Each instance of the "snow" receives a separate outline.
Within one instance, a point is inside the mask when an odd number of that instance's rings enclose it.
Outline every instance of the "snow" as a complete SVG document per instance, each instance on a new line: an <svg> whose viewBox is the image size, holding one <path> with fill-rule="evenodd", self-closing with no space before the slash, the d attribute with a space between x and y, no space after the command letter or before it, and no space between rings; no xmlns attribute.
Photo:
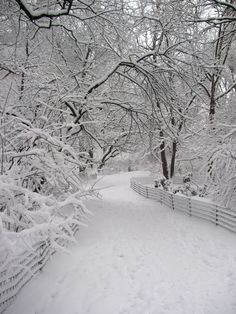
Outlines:
<svg viewBox="0 0 236 314"><path fill-rule="evenodd" d="M87 206L93 213L88 222L89 227L80 229L77 246L72 246L68 254L62 253L57 253L53 256L41 273L34 278L21 292L12 306L8 308L5 314L138 314L236 314L236 255L235 234L196 218L191 218L169 209L152 200L146 199L137 194L129 188L129 180L132 175L138 175L143 174L135 172L106 176L98 182L103 199L90 199L85 202Z"/></svg>

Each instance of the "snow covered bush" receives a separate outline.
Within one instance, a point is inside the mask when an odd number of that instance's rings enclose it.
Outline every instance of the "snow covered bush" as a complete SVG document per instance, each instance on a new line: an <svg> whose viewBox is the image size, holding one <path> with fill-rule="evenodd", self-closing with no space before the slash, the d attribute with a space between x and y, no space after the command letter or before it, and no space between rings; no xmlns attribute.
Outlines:
<svg viewBox="0 0 236 314"><path fill-rule="evenodd" d="M39 243L46 247L49 252L62 249L70 243L75 242L75 234L81 225L85 225L85 217L90 213L80 199L87 193L85 192L65 193L60 196L46 195L41 195L37 193L18 185L15 180L6 176L0 176L0 195L1 199L0 222L0 265L19 257L24 252L34 252L35 246Z"/></svg>
<svg viewBox="0 0 236 314"><path fill-rule="evenodd" d="M197 187L190 183L186 183L180 186L176 187L174 187L172 189L172 191L174 194L178 193L188 196L194 196L198 195L198 192Z"/></svg>
<svg viewBox="0 0 236 314"><path fill-rule="evenodd" d="M17 135L16 140L20 143L24 143L19 146L20 153L10 152L9 155L10 164L8 173L13 177L17 178L21 185L33 191L43 194L58 193L71 191L75 191L81 188L81 180L79 177L79 168L82 164L80 157L80 153L76 152L73 147L68 144L66 144L56 136L52 136L43 129L25 128Z"/></svg>
<svg viewBox="0 0 236 314"><path fill-rule="evenodd" d="M174 186L171 187L171 192L175 194L178 193L182 194L189 197L193 196L197 196L202 197L206 196L207 185L206 184L200 185L193 181L193 174L190 172L183 176L183 183L182 185Z"/></svg>
<svg viewBox="0 0 236 314"><path fill-rule="evenodd" d="M15 180L7 176L0 176L0 186L1 206L0 215L3 229L16 232L20 232L27 229L35 229L36 230L45 229L45 225L48 225L48 229L50 229L50 224L58 225L69 226L72 222L75 224L80 224L79 220L83 218L87 211L81 200L84 192L80 192L64 194L56 197L52 195L42 195L36 192L30 191L30 190L18 185Z"/></svg>
<svg viewBox="0 0 236 314"><path fill-rule="evenodd" d="M59 195L44 195L33 191L20 185L20 181L13 178L7 175L0 175L0 182L0 263L2 286L3 293L0 301L4 302L6 296L11 298L12 293L16 293L33 275L45 265L51 254L58 250L64 250L65 246L76 241L75 235L81 225L84 225L84 219L89 212L81 201L82 197L89 193L81 190L74 193L70 192Z"/></svg>
<svg viewBox="0 0 236 314"><path fill-rule="evenodd" d="M206 196L207 185L203 184L204 185L199 185L194 182L192 178L194 174L190 173L188 173L184 175L182 179L183 183L178 185L174 185L172 181L167 179L163 176L159 176L158 178L154 180L154 186L156 187L175 194L178 193L189 197L194 196L198 196L202 197Z"/></svg>
<svg viewBox="0 0 236 314"><path fill-rule="evenodd" d="M170 182L170 181L163 176L158 176L154 181L154 187L162 189L166 191L168 191L171 183Z"/></svg>
<svg viewBox="0 0 236 314"><path fill-rule="evenodd" d="M191 173L187 173L187 174L183 176L183 183L185 184L191 182L191 180L193 176L194 175L190 172Z"/></svg>
<svg viewBox="0 0 236 314"><path fill-rule="evenodd" d="M191 172L186 174L183 177L183 184L179 186L175 187L174 185L171 189L172 193L177 194L175 193L180 193L187 196L195 196L198 194L197 187L197 186L192 183L192 178L193 176Z"/></svg>
<svg viewBox="0 0 236 314"><path fill-rule="evenodd" d="M56 134L52 137L52 132L41 128L34 128L25 120L23 124L22 121L15 124L12 129L14 136L11 141L11 147L6 147L7 153L7 157L4 162L4 173L0 177L0 214L4 231L16 233L20 236L27 235L32 238L37 234L43 240L48 239L49 234L52 239L50 243L58 243L57 239L66 237L73 241L73 232L72 227L80 224L86 211L81 199L92 192L84 189L80 174L80 167L82 163L80 159L80 154L70 145L63 142Z"/></svg>
<svg viewBox="0 0 236 314"><path fill-rule="evenodd" d="M212 195L215 200L223 205L231 208L235 208L236 204L236 146L232 139L228 142L216 146L215 150L209 150L207 156L209 161L208 164L208 175L209 191ZM235 128L234 130L235 134L236 132ZM234 139L235 142L235 136Z"/></svg>

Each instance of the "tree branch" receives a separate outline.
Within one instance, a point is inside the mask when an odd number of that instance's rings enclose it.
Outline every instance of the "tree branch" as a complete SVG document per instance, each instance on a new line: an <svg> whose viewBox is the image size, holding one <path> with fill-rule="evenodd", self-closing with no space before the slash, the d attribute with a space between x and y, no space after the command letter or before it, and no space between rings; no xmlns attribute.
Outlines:
<svg viewBox="0 0 236 314"><path fill-rule="evenodd" d="M26 14L28 18L32 21L38 20L45 17L46 18L53 19L51 18L67 15L71 12L70 11L72 6L73 0L65 0L62 8L57 10L58 9L53 10L45 9L41 9L33 10L30 5L27 4L25 0L15 0L19 6L22 11ZM67 3L67 8L66 6Z"/></svg>

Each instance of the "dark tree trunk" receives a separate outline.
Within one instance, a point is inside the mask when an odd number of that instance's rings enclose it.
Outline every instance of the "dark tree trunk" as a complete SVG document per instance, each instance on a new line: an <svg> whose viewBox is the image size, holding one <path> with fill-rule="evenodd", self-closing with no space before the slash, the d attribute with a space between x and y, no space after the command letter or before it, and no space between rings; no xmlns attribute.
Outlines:
<svg viewBox="0 0 236 314"><path fill-rule="evenodd" d="M171 158L170 173L170 177L171 179L174 175L175 169L176 151L177 153L177 143L175 139L172 144L172 154Z"/></svg>
<svg viewBox="0 0 236 314"><path fill-rule="evenodd" d="M162 141L160 145L161 155L162 170L163 174L167 180L169 178L168 167L166 156L165 147L165 143L163 139L162 140ZM160 131L160 135L162 139L163 137L163 131Z"/></svg>
<svg viewBox="0 0 236 314"><path fill-rule="evenodd" d="M214 92L212 90L213 94L211 96L209 108L209 119L210 123L213 123L215 114L215 109L216 105L214 96Z"/></svg>

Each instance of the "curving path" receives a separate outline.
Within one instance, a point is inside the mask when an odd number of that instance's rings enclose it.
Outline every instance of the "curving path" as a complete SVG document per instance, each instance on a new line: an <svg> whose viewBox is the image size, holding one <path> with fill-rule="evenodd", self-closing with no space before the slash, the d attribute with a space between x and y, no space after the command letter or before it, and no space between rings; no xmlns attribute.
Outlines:
<svg viewBox="0 0 236 314"><path fill-rule="evenodd" d="M104 200L87 200L88 209L93 211L94 215L89 218L89 228L84 228L80 231L78 244L66 254L62 253L54 255L43 271L32 280L21 292L12 306L8 308L5 314L163 314L236 314L236 235L228 231L198 219L188 217L164 207L158 203L141 197L129 188L129 179L133 172L107 176L99 183L101 187L107 187L101 191Z"/></svg>

